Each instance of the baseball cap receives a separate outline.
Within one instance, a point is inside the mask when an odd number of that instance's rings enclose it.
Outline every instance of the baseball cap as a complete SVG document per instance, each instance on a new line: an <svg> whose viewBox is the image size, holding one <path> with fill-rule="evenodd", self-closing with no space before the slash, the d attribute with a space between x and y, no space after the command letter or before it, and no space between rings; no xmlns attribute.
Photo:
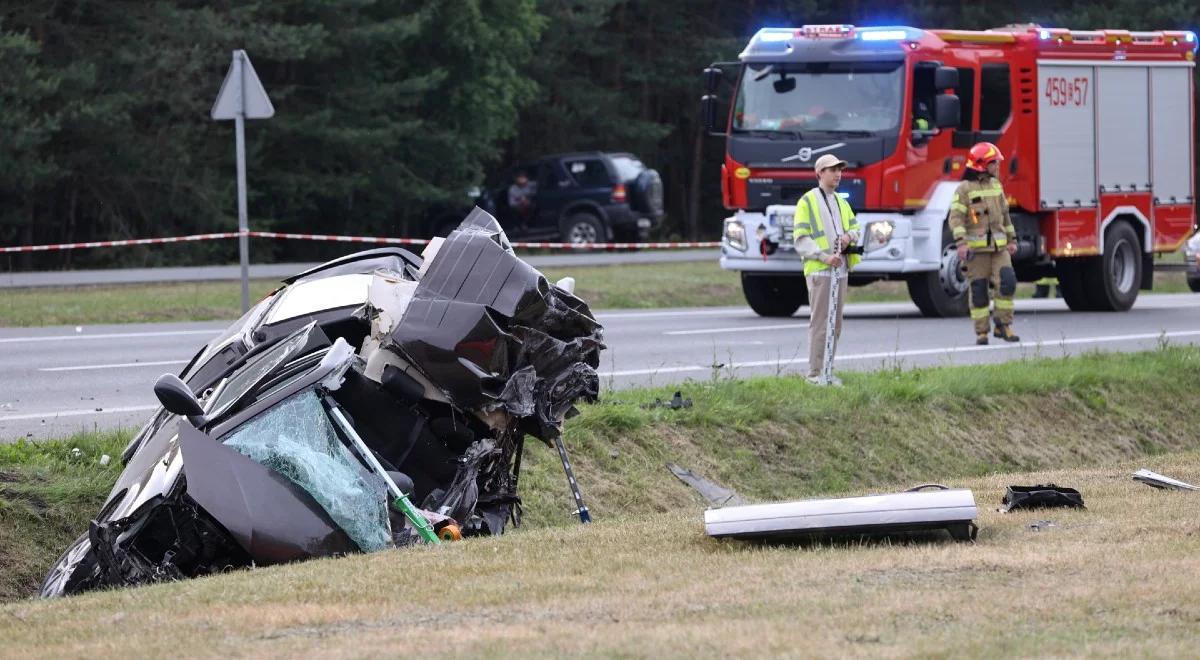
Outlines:
<svg viewBox="0 0 1200 660"><path fill-rule="evenodd" d="M819 172L820 171L832 167L844 167L847 165L847 161L842 160L831 154L825 154L818 158L814 166L815 171Z"/></svg>

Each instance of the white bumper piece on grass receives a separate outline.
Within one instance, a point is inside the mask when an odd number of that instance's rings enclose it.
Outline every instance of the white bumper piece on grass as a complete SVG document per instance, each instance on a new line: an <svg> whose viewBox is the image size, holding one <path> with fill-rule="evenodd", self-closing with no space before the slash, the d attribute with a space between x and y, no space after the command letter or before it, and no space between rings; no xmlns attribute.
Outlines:
<svg viewBox="0 0 1200 660"><path fill-rule="evenodd" d="M796 537L815 535L873 534L936 529L946 529L956 540L972 540L976 529L973 521L979 514L971 490L941 488L933 491L914 490L894 494L828 499L821 499L709 509L705 511L705 528L708 535L715 538L759 539Z"/></svg>

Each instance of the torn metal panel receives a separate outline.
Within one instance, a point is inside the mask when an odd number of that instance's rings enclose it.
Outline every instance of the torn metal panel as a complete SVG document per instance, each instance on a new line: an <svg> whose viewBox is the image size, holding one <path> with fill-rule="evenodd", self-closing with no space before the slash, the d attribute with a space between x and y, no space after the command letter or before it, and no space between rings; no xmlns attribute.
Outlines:
<svg viewBox="0 0 1200 660"><path fill-rule="evenodd" d="M542 274L515 256L494 219L478 209L441 243L385 348L395 352L420 371L458 408L492 410L503 408L525 422L521 429L547 442L558 436L563 419L571 414L573 401L595 399L599 380L595 372L602 347L602 328L582 301L558 287L551 286ZM520 381L520 387L508 383L515 375ZM531 411L529 392L534 398Z"/></svg>
<svg viewBox="0 0 1200 660"><path fill-rule="evenodd" d="M1134 473L1133 479L1155 488L1193 491L1200 490L1200 487L1195 486L1148 470L1143 468Z"/></svg>
<svg viewBox="0 0 1200 660"><path fill-rule="evenodd" d="M820 534L873 534L930 529L947 529L957 539L974 538L974 520L978 514L972 491L965 489L940 490L830 499L817 499L789 502L738 506L705 510L705 532L712 537L750 539L784 538Z"/></svg>
<svg viewBox="0 0 1200 660"><path fill-rule="evenodd" d="M1081 494L1077 489L1056 486L1055 484L1047 484L1031 486L1008 486L1002 500L1002 506L998 511L1005 513L1017 509L1064 507L1075 508L1086 508Z"/></svg>
<svg viewBox="0 0 1200 660"><path fill-rule="evenodd" d="M380 477L364 470L339 438L327 411L316 391L309 389L294 395L222 439L224 445L250 458L299 486L316 500L335 522L364 551L375 551L389 546L391 535L387 513L386 488Z"/></svg>
<svg viewBox="0 0 1200 660"><path fill-rule="evenodd" d="M673 463L667 463L666 466L678 479L698 492L710 503L716 507L737 506L745 505L747 501L734 491L723 487L702 477L696 475L691 471Z"/></svg>
<svg viewBox="0 0 1200 660"><path fill-rule="evenodd" d="M181 424L180 439L186 463L188 496L225 528L257 564L270 564L355 551L359 548L327 511L303 488L279 472L257 461L185 424Z"/></svg>

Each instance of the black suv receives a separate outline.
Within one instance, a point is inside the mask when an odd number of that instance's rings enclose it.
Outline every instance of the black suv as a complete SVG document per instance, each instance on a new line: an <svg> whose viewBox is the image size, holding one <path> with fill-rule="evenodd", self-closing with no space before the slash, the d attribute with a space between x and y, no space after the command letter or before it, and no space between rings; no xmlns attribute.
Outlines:
<svg viewBox="0 0 1200 660"><path fill-rule="evenodd" d="M663 216L663 192L661 178L655 170L647 168L636 156L628 153L583 152L547 156L512 167L490 179L474 204L496 216L510 237L539 238L575 243L646 240L651 230L659 225ZM525 216L508 206L508 191L519 173L524 173L535 186L531 211ZM428 229L431 235L445 236L458 225L467 209L443 209L431 217Z"/></svg>

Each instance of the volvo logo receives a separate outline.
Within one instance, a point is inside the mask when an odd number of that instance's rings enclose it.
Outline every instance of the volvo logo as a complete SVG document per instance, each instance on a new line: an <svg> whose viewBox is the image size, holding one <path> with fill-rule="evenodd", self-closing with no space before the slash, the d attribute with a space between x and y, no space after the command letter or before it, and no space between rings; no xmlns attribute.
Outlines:
<svg viewBox="0 0 1200 660"><path fill-rule="evenodd" d="M799 160L801 162L808 162L815 155L841 147L845 146L845 143L838 143L815 149L807 146L801 147L795 155L789 156L781 159L781 162L786 162Z"/></svg>

